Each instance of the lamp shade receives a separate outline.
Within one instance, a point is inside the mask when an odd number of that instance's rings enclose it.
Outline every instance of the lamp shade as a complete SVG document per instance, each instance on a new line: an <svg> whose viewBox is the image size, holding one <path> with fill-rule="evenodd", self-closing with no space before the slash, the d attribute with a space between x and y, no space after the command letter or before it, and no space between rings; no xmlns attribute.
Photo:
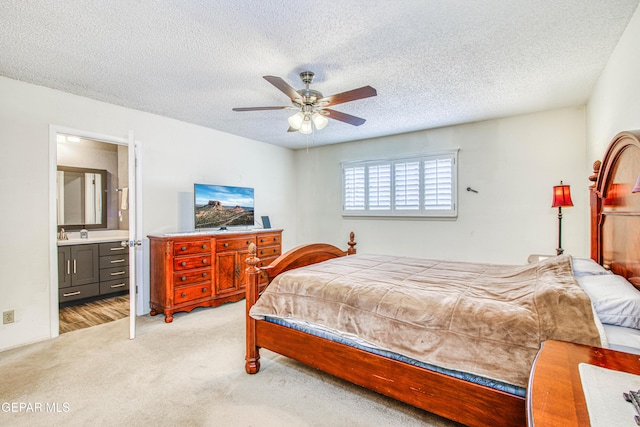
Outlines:
<svg viewBox="0 0 640 427"><path fill-rule="evenodd" d="M299 129L299 132L303 134L311 134L313 131L313 127L312 122L309 116L306 116L302 122Z"/></svg>
<svg viewBox="0 0 640 427"><path fill-rule="evenodd" d="M563 185L561 180L561 184L553 187L553 199L552 206L553 208L558 207L570 207L574 205L571 199L570 190L570 185Z"/></svg>
<svg viewBox="0 0 640 427"><path fill-rule="evenodd" d="M312 115L312 119L316 128L316 129L320 130L324 128L328 123L328 119L324 116L317 112Z"/></svg>
<svg viewBox="0 0 640 427"><path fill-rule="evenodd" d="M301 112L297 112L297 113L289 117L288 121L290 126L294 129L296 130L300 129L304 119L305 119L305 115Z"/></svg>

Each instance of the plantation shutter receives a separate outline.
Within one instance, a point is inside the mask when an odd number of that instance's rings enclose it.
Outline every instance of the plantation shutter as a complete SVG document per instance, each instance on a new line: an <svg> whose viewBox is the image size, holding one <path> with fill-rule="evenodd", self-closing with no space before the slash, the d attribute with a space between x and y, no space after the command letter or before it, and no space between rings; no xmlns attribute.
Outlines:
<svg viewBox="0 0 640 427"><path fill-rule="evenodd" d="M457 217L457 164L458 149L401 157L343 163L343 216L409 217L452 218Z"/></svg>
<svg viewBox="0 0 640 427"><path fill-rule="evenodd" d="M344 186L344 211L355 210L365 210L365 166L356 166L354 167L345 167L343 174Z"/></svg>
<svg viewBox="0 0 640 427"><path fill-rule="evenodd" d="M409 161L407 162L395 162L395 208L398 210L420 210L420 161Z"/></svg>
<svg viewBox="0 0 640 427"><path fill-rule="evenodd" d="M448 210L453 208L453 158L438 158L440 159L425 160L424 165L424 208L427 210Z"/></svg>
<svg viewBox="0 0 640 427"><path fill-rule="evenodd" d="M391 210L391 167L390 163L374 165L368 166L368 182L369 186L368 201L368 207L372 210Z"/></svg>

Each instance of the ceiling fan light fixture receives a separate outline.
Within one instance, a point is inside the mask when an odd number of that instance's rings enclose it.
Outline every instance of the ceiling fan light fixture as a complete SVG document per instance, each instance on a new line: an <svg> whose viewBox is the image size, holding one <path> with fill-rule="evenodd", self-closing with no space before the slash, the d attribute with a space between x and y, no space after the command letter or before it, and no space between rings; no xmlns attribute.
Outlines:
<svg viewBox="0 0 640 427"><path fill-rule="evenodd" d="M298 112L288 118L288 122L290 126L294 129L299 130L305 118L305 116L302 112Z"/></svg>
<svg viewBox="0 0 640 427"><path fill-rule="evenodd" d="M303 121L299 129L299 132L303 134L311 134L313 130L313 127L312 122L308 116L307 115Z"/></svg>
<svg viewBox="0 0 640 427"><path fill-rule="evenodd" d="M312 119L315 126L317 130L320 130L324 128L328 123L328 119L323 115L317 112L312 115Z"/></svg>
<svg viewBox="0 0 640 427"><path fill-rule="evenodd" d="M310 134L325 127L331 119L339 121L355 126L359 126L365 123L365 119L331 109L326 107L371 97L377 95L377 91L369 85L325 97L322 93L309 87L315 74L309 71L303 71L299 74L305 85L304 89L296 90L280 77L268 75L262 77L290 98L292 106L246 107L231 109L235 111L255 111L274 110L295 109L300 110L288 118L289 127L288 132L298 131L304 134Z"/></svg>

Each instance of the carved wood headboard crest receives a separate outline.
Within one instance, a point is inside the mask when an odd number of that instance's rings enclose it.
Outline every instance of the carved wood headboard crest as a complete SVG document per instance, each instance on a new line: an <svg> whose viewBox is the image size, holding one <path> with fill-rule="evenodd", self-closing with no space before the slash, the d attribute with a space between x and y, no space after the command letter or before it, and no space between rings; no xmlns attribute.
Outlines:
<svg viewBox="0 0 640 427"><path fill-rule="evenodd" d="M609 145L602 160L594 163L594 174L588 178L595 184L590 189L591 237L591 258L617 274L630 278L640 278L640 193L634 194L632 190L640 174L640 131L624 131L616 135Z"/></svg>

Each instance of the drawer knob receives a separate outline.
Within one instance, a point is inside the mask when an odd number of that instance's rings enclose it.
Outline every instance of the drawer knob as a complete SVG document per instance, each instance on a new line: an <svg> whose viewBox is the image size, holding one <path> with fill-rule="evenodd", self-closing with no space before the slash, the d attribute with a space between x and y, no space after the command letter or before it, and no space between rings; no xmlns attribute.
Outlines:
<svg viewBox="0 0 640 427"><path fill-rule="evenodd" d="M202 293L206 293L207 292L207 288L205 287L206 288L202 288Z"/></svg>
<svg viewBox="0 0 640 427"><path fill-rule="evenodd" d="M187 279L186 276L182 276L181 279L181 281L185 281Z"/></svg>
<svg viewBox="0 0 640 427"><path fill-rule="evenodd" d="M202 246L202 249L206 249L207 247L206 243L205 245L204 243Z"/></svg>
<svg viewBox="0 0 640 427"><path fill-rule="evenodd" d="M205 272L206 273L202 273L202 277L207 277L207 273Z"/></svg>
<svg viewBox="0 0 640 427"><path fill-rule="evenodd" d="M188 295L184 292L182 292L181 295L181 297L185 297Z"/></svg>
<svg viewBox="0 0 640 427"><path fill-rule="evenodd" d="M225 244L222 246L227 247L230 245L228 243L223 243Z"/></svg>
<svg viewBox="0 0 640 427"><path fill-rule="evenodd" d="M246 243L248 246L251 242L250 241L246 241Z"/></svg>
<svg viewBox="0 0 640 427"><path fill-rule="evenodd" d="M187 247L186 249L186 246L182 246L181 249L182 251L186 251Z"/></svg>
<svg viewBox="0 0 640 427"><path fill-rule="evenodd" d="M182 263L181 261L181 266L184 266L182 267L186 266L186 262L184 260Z"/></svg>
<svg viewBox="0 0 640 427"><path fill-rule="evenodd" d="M260 250L262 251L259 253L264 254L264 250Z"/></svg>
<svg viewBox="0 0 640 427"><path fill-rule="evenodd" d="M261 239L261 243L264 243L265 240L263 239L265 238Z"/></svg>
<svg viewBox="0 0 640 427"><path fill-rule="evenodd" d="M203 259L202 262L203 264L207 264L207 259Z"/></svg>

